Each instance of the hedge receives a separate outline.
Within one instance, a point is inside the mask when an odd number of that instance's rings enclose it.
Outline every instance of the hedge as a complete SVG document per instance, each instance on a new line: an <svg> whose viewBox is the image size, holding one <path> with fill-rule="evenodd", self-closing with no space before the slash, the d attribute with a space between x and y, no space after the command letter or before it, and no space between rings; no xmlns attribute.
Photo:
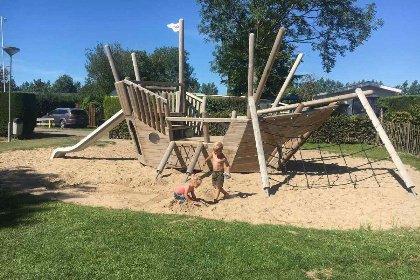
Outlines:
<svg viewBox="0 0 420 280"><path fill-rule="evenodd" d="M220 118L229 118L232 111L235 110L238 116L242 115L246 115L247 111L247 99L245 98L240 99L222 98L215 98L207 97L207 104L206 108L208 113L213 117ZM229 126L229 125L224 123L209 123L209 134L216 136L224 136Z"/></svg>
<svg viewBox="0 0 420 280"><path fill-rule="evenodd" d="M415 106L420 106L420 96L418 95L403 95L405 96L401 96L383 97L378 99L378 103L379 107L384 109L389 112L407 111L410 107Z"/></svg>
<svg viewBox="0 0 420 280"><path fill-rule="evenodd" d="M79 94L71 94L65 95L53 93L42 93L37 95L37 102L39 110L37 115L40 117L45 115L53 110L57 108L75 108L77 103L81 103L82 100Z"/></svg>
<svg viewBox="0 0 420 280"><path fill-rule="evenodd" d="M307 142L339 143L359 143L360 141L367 144L374 144L376 140L376 131L372 124L371 120L366 116L353 116L349 117L340 115L342 116L333 116L329 117L325 123L321 127L318 131L317 130Z"/></svg>
<svg viewBox="0 0 420 280"><path fill-rule="evenodd" d="M106 120L110 118L121 109L121 106L118 97L105 96L103 103L104 115ZM131 139L131 137L126 122L121 122L117 127L110 131L109 136L112 139Z"/></svg>
<svg viewBox="0 0 420 280"><path fill-rule="evenodd" d="M15 118L21 118L23 121L23 129L22 133L21 138L27 138L31 136L36 125L36 120L37 116L38 108L36 100L36 95L32 93L14 92L11 96L11 122ZM8 93L0 93L0 136L7 136L8 114Z"/></svg>

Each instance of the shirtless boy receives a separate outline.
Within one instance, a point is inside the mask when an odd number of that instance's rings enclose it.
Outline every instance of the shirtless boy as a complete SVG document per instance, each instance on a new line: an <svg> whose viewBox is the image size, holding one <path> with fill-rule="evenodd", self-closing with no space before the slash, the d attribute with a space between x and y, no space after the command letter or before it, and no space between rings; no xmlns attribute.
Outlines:
<svg viewBox="0 0 420 280"><path fill-rule="evenodd" d="M212 160L213 169L212 178L212 184L215 189L215 197L214 201L216 202L218 200L220 192L222 192L225 199L229 194L223 189L224 179L224 165L226 165L227 173L229 174L227 178L230 178L230 166L227 159L223 153L223 144L220 142L216 142L213 147L213 151L211 155L204 160L203 166L210 160Z"/></svg>

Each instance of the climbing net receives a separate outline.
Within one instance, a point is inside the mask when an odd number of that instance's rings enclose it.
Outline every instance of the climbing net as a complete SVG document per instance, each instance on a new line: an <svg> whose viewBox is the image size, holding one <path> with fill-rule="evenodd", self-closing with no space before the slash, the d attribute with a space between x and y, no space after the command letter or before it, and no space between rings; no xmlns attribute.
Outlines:
<svg viewBox="0 0 420 280"><path fill-rule="evenodd" d="M352 137L343 143L339 137L331 137L326 144L315 139L311 131L317 130L320 125L310 122L300 123L292 121L288 123L275 122L263 117L261 124L261 136L264 147L264 153L267 159L266 161L271 189L277 190L283 184L294 188L301 187L309 188L320 187L340 187L351 186L356 189L363 181L363 186L380 186L383 178L395 175L395 168L387 162L391 158L380 141L369 141L363 138L356 129L351 133ZM275 129L263 129L270 127ZM272 141L266 139L277 139Z"/></svg>

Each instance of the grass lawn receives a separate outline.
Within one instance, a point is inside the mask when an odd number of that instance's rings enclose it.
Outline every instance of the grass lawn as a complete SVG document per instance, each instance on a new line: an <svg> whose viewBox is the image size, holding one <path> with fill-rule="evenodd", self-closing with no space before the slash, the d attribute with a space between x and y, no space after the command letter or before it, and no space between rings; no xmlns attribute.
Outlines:
<svg viewBox="0 0 420 280"><path fill-rule="evenodd" d="M0 197L0 279L305 279L309 275L322 279L420 279L420 230L397 229L388 231L371 231L366 229L347 231L335 231L304 229L289 226L255 225L239 222L226 222L185 216L156 214L80 206L56 201L49 201L33 195L2 191Z"/></svg>
<svg viewBox="0 0 420 280"><path fill-rule="evenodd" d="M65 136L61 137L49 137L37 139L13 140L9 143L6 141L0 141L0 153L7 151L18 150L30 150L39 148L58 147L62 147L71 146L75 144L83 138L78 136ZM102 146L109 144L116 144L112 141L98 141L95 145Z"/></svg>
<svg viewBox="0 0 420 280"><path fill-rule="evenodd" d="M379 160L385 158L391 159L385 147L375 147L367 145L364 145L364 150L365 148L367 154L371 160ZM341 144L342 152L346 155L352 154L352 157L366 157L362 150L360 144ZM420 157L408 154L402 153L398 153L403 163L411 166L420 171ZM340 149L338 145L332 144L320 144L322 151L327 151L340 154ZM318 144L312 143L305 143L302 149L318 149Z"/></svg>

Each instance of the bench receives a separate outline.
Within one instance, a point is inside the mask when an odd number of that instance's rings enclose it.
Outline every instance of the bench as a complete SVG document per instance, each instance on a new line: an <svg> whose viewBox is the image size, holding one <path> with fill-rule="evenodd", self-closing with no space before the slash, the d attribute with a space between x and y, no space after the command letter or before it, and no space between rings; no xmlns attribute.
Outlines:
<svg viewBox="0 0 420 280"><path fill-rule="evenodd" d="M48 126L48 128L51 128L51 122L54 121L54 118L37 118L37 126L49 125Z"/></svg>

